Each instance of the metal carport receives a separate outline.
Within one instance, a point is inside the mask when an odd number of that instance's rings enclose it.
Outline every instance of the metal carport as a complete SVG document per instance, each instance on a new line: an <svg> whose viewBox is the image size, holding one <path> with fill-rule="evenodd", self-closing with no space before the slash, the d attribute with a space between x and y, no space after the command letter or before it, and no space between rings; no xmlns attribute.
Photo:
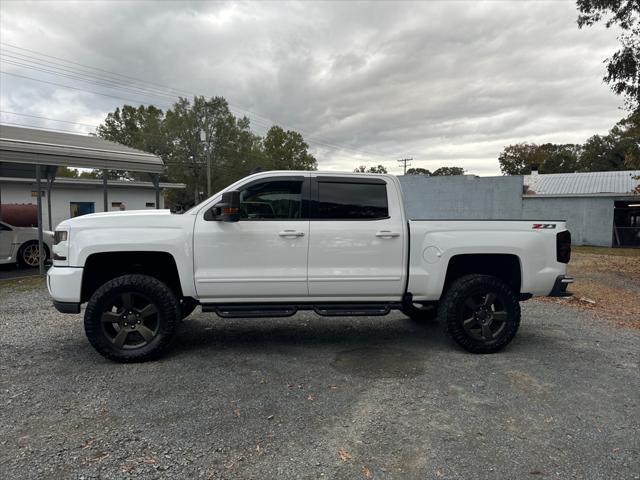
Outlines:
<svg viewBox="0 0 640 480"><path fill-rule="evenodd" d="M0 176L9 177L35 178L37 187L38 232L40 256L40 274L44 274L43 254L42 181L46 182L47 191L49 228L51 229L51 203L50 196L52 185L55 180L57 168L61 166L73 168L87 168L103 170L104 211L108 211L108 189L106 172L110 170L131 171L148 173L155 186L156 198L156 208L159 208L160 187L159 175L165 167L159 156L138 150L94 136L64 133L38 129L17 127L0 124Z"/></svg>

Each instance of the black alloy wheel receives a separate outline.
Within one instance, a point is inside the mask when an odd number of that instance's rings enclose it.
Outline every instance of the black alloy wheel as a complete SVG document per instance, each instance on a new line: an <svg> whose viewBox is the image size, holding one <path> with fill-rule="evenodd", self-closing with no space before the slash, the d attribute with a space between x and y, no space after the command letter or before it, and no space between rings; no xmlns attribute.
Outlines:
<svg viewBox="0 0 640 480"><path fill-rule="evenodd" d="M505 282L498 278L486 275L475 274L461 277L452 283L447 290L440 304L440 316L447 334L457 343L466 350L475 353L492 353L500 350L510 343L516 334L520 323L520 308L518 296Z"/></svg>
<svg viewBox="0 0 640 480"><path fill-rule="evenodd" d="M181 311L179 301L168 286L156 278L144 275L132 274L118 277L105 283L91 296L86 308L84 322L86 335L93 347L106 358L123 363L145 361L157 358L167 350L175 333L177 325L181 319Z"/></svg>
<svg viewBox="0 0 640 480"><path fill-rule="evenodd" d="M142 347L148 344L155 338L159 331L158 309L150 299L140 293L124 292L105 304L106 309L101 316L103 333L118 349L134 349Z"/></svg>

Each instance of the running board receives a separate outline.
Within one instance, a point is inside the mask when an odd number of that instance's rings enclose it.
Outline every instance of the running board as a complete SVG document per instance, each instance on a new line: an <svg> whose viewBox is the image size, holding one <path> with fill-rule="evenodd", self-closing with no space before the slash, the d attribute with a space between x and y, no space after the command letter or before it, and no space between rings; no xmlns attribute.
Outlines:
<svg viewBox="0 0 640 480"><path fill-rule="evenodd" d="M317 314L323 316L380 316L387 315L393 308L400 309L401 303L339 303L317 304L216 304L202 304L202 312L214 312L219 316L225 318L249 318L272 317L289 317L301 310L313 311Z"/></svg>
<svg viewBox="0 0 640 480"><path fill-rule="evenodd" d="M223 318L249 318L272 317L288 317L294 315L298 310L295 305L260 305L250 304L246 305L236 304L229 305L217 304L202 304L202 312L213 312Z"/></svg>
<svg viewBox="0 0 640 480"><path fill-rule="evenodd" d="M336 304L314 305L313 309L318 315L325 316L379 316L386 315L390 312L391 308L389 304L357 304Z"/></svg>

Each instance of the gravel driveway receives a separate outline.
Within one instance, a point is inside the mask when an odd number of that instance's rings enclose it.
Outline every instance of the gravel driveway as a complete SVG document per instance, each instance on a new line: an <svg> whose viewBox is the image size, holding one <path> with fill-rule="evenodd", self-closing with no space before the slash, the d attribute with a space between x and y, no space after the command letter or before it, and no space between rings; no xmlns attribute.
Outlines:
<svg viewBox="0 0 640 480"><path fill-rule="evenodd" d="M110 363L94 352L84 337L80 316L58 314L52 307L42 284L0 281L0 478L47 478L399 478L441 479L573 478L640 478L640 409L640 332L611 326L560 304L523 303L523 324L515 341L502 353L485 356L466 354L449 343L434 325L418 326L398 313L387 317L327 319L304 313L288 319L223 320L197 312L184 325L171 355L152 364L124 365Z"/></svg>

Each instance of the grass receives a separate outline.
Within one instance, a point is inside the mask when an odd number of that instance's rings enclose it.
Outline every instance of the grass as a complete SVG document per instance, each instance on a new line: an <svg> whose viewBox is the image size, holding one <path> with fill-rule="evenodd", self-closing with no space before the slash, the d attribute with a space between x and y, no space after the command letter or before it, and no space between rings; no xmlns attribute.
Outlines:
<svg viewBox="0 0 640 480"><path fill-rule="evenodd" d="M575 277L575 283L568 288L575 296L569 300L565 299L545 298L541 301L565 303L573 307L590 311L598 317L615 323L622 326L640 329L640 249L620 249L596 247L573 246L572 251L572 259L568 266L568 274Z"/></svg>
<svg viewBox="0 0 640 480"><path fill-rule="evenodd" d="M0 287L3 291L6 289L10 289L14 292L27 292L44 285L45 283L45 278L38 276L30 276L26 277L15 278L5 279L0 279Z"/></svg>
<svg viewBox="0 0 640 480"><path fill-rule="evenodd" d="M584 246L572 246L572 253L583 254L606 255L613 256L640 257L640 248L612 248L606 247Z"/></svg>

